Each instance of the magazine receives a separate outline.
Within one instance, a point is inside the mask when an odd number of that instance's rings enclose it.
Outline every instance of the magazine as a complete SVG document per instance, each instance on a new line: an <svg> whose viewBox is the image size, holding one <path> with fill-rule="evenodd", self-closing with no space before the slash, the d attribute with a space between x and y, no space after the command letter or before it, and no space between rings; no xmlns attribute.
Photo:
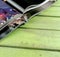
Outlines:
<svg viewBox="0 0 60 57"><path fill-rule="evenodd" d="M40 12L44 10L53 4L56 0L0 0L2 2L3 2L1 7L0 8L0 39L1 39L8 34L20 26L26 23L28 20L29 19L34 16L38 14ZM4 6L4 7L3 8L3 6Z"/></svg>

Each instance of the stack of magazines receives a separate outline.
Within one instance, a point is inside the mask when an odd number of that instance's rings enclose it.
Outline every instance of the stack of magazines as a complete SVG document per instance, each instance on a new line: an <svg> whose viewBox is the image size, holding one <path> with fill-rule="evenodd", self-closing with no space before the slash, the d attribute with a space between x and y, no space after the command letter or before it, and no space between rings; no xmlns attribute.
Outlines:
<svg viewBox="0 0 60 57"><path fill-rule="evenodd" d="M8 34L20 26L26 23L28 20L29 19L34 16L38 14L40 12L44 10L53 4L56 0L0 0L1 1L3 2L3 5L2 7L1 5L0 10L0 39L1 39ZM5 7L3 7L4 6L5 4Z"/></svg>

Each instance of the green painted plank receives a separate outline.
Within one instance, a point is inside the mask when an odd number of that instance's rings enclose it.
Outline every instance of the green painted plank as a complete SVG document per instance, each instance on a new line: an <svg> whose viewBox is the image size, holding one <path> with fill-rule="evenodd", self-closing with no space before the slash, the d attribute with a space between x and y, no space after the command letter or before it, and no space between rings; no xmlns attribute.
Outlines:
<svg viewBox="0 0 60 57"><path fill-rule="evenodd" d="M60 0L57 0L54 5L55 6L60 6Z"/></svg>
<svg viewBox="0 0 60 57"><path fill-rule="evenodd" d="M18 29L16 30L12 33L8 35L4 40L3 38L0 42L0 45L15 46L22 47L26 47L37 48L41 48L52 49L56 49L60 50L60 31L53 31L49 30L51 31L47 30L42 30L34 29L36 30L32 29Z"/></svg>
<svg viewBox="0 0 60 57"><path fill-rule="evenodd" d="M44 15L47 16L45 15L50 16L55 16L60 17L60 7L50 7L46 10L42 11L39 15Z"/></svg>
<svg viewBox="0 0 60 57"><path fill-rule="evenodd" d="M31 28L35 28L48 29L58 29L59 31L60 27L60 18L52 17L45 17L41 16L37 16L33 18L29 20L30 21L23 26L24 27Z"/></svg>
<svg viewBox="0 0 60 57"><path fill-rule="evenodd" d="M1 48L0 46L0 57L60 57L60 52L56 52L48 51L34 50L21 49L8 48Z"/></svg>

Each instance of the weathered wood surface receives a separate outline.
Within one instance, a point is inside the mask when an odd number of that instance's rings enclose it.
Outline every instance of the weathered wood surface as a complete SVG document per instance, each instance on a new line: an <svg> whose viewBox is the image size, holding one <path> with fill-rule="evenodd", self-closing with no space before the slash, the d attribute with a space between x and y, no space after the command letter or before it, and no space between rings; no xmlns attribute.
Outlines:
<svg viewBox="0 0 60 57"><path fill-rule="evenodd" d="M58 0L55 4L51 5L53 6L51 7L46 10L45 10L38 15L29 20L29 22L22 26L17 29L4 38L5 39L0 40L0 57L29 57L27 56L32 57L60 57L60 0Z"/></svg>

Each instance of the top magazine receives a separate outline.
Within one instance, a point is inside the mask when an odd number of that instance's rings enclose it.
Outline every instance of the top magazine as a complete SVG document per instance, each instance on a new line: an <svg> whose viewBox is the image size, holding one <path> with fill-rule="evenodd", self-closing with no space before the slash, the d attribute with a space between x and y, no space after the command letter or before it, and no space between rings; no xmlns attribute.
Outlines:
<svg viewBox="0 0 60 57"><path fill-rule="evenodd" d="M45 9L46 9L46 7L50 6L50 5L56 1L57 0L6 0L6 2L10 4L22 12L24 12L24 13L33 9L38 10L38 8L40 12L41 7ZM43 10L43 9L42 8L42 10Z"/></svg>
<svg viewBox="0 0 60 57"><path fill-rule="evenodd" d="M44 10L50 6L52 5L50 4L53 4L56 0L0 0L0 1L4 2L3 3L2 2L3 6L0 5L1 6L0 11L0 39L7 35L7 34L11 32L21 25L25 24L28 20L30 18L34 16L40 12Z"/></svg>

